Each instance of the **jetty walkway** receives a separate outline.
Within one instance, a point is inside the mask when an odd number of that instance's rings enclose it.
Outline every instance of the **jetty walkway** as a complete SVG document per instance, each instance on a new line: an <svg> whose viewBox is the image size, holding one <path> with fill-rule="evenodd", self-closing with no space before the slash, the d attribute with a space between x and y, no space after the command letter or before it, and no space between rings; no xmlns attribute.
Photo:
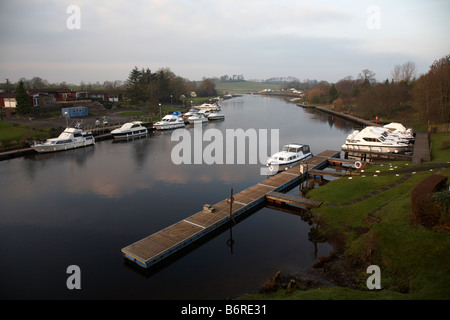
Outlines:
<svg viewBox="0 0 450 320"><path fill-rule="evenodd" d="M135 263L139 266L146 269L193 244L232 220L252 210L265 203L267 194L277 195L276 192L280 192L294 185L307 176L308 172L300 173L300 168L297 164L297 166L269 177L261 182L242 191L220 202L213 205L204 205L204 209L164 229L121 249L124 258ZM305 161L311 169L321 169L327 166L330 158L339 157L340 151L327 150Z"/></svg>

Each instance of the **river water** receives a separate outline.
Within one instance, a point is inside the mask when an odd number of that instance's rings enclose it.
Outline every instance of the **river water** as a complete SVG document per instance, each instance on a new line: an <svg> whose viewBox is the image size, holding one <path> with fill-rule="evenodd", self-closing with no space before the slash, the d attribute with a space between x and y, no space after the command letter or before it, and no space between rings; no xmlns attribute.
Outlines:
<svg viewBox="0 0 450 320"><path fill-rule="evenodd" d="M171 159L172 150L179 142L172 139L172 131L152 133L142 139L118 143L111 140L98 142L92 147L49 154L37 154L0 162L0 299L223 299L257 291L260 285L280 271L284 273L300 273L312 266L318 255L327 255L332 247L326 243L318 244L317 254L307 234L311 227L298 216L263 207L229 229L225 229L194 250L147 273L139 272L124 262L120 249L130 244L200 211L205 203L214 204L228 197L232 187L236 193L266 179L261 174L262 163L250 164L248 159L242 164L228 162L223 154L224 164L174 164ZM256 130L267 129L269 141L273 136L271 129L278 129L279 145L292 142L309 144L314 154L330 149L339 150L346 137L354 129L352 124L319 112L302 108L278 98L253 95L245 95L221 102L226 119L222 121L203 124L203 133L212 127L225 136L226 129ZM66 283L70 275L66 270L73 264L81 269L81 289L69 290ZM193 135L195 129L190 125L185 128ZM226 244L231 236L234 242L232 247ZM203 149L211 142L203 142Z"/></svg>

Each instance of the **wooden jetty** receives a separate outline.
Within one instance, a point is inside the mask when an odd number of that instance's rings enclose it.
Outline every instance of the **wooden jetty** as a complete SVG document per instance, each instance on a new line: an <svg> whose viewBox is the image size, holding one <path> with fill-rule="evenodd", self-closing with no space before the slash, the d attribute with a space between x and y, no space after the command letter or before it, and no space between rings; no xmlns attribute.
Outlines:
<svg viewBox="0 0 450 320"><path fill-rule="evenodd" d="M344 177L348 176L359 175L359 173L355 172L343 171L339 171L323 170L319 170L313 169L308 171L308 175L317 176L321 176L321 177L325 176L336 177Z"/></svg>
<svg viewBox="0 0 450 320"><path fill-rule="evenodd" d="M374 160L381 160L404 161L411 161L412 159L412 155L406 154L393 153L389 153L370 151L361 151L345 149L341 149L344 153L344 158L347 159L350 157L361 159Z"/></svg>
<svg viewBox="0 0 450 320"><path fill-rule="evenodd" d="M422 163L422 161L430 161L431 159L429 141L429 137L427 133L420 132L416 133L414 148L412 156L412 163L413 165L417 165Z"/></svg>
<svg viewBox="0 0 450 320"><path fill-rule="evenodd" d="M238 193L227 199L213 205L205 205L202 211L196 213L164 229L121 249L124 258L135 263L139 266L146 269L165 259L175 253L188 247L196 241L204 237L234 219L265 203L267 194L274 192L279 192L293 186L306 176L306 173L300 174L299 166L294 167L279 173L266 179L261 182ZM316 169L321 169L327 166L329 157L339 157L340 151L327 150L307 160L308 167Z"/></svg>
<svg viewBox="0 0 450 320"><path fill-rule="evenodd" d="M351 159L333 158L329 158L328 161L329 164L335 166L340 166L343 164L349 164L354 166L356 163L361 161L355 159ZM366 162L361 162L364 163Z"/></svg>
<svg viewBox="0 0 450 320"><path fill-rule="evenodd" d="M295 205L302 206L310 208L315 208L319 207L323 203L320 201L314 200L306 198L296 195L291 195L283 193L272 191L266 194L266 199L270 202L281 203L285 203Z"/></svg>

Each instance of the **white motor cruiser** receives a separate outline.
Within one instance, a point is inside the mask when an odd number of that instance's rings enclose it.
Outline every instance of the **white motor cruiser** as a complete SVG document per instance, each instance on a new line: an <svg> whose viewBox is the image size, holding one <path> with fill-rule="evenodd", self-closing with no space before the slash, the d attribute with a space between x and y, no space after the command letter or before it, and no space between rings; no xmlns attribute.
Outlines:
<svg viewBox="0 0 450 320"><path fill-rule="evenodd" d="M219 110L211 112L211 113L207 115L209 116L207 116L209 120L223 120L225 119L225 115Z"/></svg>
<svg viewBox="0 0 450 320"><path fill-rule="evenodd" d="M360 131L356 130L348 136L344 145L342 145L342 151L364 151L369 152L392 153L399 153L407 151L409 148L408 144L401 141L393 137L385 136L382 130L376 129L373 127L367 127Z"/></svg>
<svg viewBox="0 0 450 320"><path fill-rule="evenodd" d="M271 156L267 161L267 165L269 168L269 170L273 172L286 170L296 165L301 161L305 160L313 156L308 145L294 143L283 146L282 151L276 153Z"/></svg>
<svg viewBox="0 0 450 320"><path fill-rule="evenodd" d="M201 113L197 113L187 118L187 121L192 124L193 123L203 123L208 121L208 118L205 114Z"/></svg>
<svg viewBox="0 0 450 320"><path fill-rule="evenodd" d="M91 132L86 132L80 129L81 123L77 123L77 124L74 128L68 127L56 138L47 139L44 143L37 143L30 147L40 153L60 151L93 145L95 144L95 139Z"/></svg>
<svg viewBox="0 0 450 320"><path fill-rule="evenodd" d="M157 122L153 125L156 130L167 130L185 127L185 123L181 115L181 112L177 111L176 111L172 113L172 114L164 116L161 120Z"/></svg>
<svg viewBox="0 0 450 320"><path fill-rule="evenodd" d="M121 128L115 129L111 131L111 133L114 139L119 139L130 138L144 135L148 133L148 131L146 127L142 125L142 121L135 121L131 122L128 122L121 126Z"/></svg>
<svg viewBox="0 0 450 320"><path fill-rule="evenodd" d="M402 125L403 124L393 122L383 126L383 128L385 128L389 130L394 134L392 135L397 135L402 138L405 139L410 142L410 143L414 141L415 139L413 132L411 128L407 128Z"/></svg>
<svg viewBox="0 0 450 320"><path fill-rule="evenodd" d="M198 108L191 108L190 110L183 115L183 119L186 120L191 116L199 112L201 110Z"/></svg>

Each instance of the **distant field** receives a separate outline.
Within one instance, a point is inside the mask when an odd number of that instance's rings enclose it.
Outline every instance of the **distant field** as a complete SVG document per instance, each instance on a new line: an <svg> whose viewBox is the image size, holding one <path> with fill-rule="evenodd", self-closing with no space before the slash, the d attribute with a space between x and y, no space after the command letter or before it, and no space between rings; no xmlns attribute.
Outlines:
<svg viewBox="0 0 450 320"><path fill-rule="evenodd" d="M222 93L229 92L233 94L241 94L249 92L257 92L266 89L270 89L275 90L280 89L280 84L267 83L263 82L242 81L240 82L215 82L216 86L216 90Z"/></svg>

